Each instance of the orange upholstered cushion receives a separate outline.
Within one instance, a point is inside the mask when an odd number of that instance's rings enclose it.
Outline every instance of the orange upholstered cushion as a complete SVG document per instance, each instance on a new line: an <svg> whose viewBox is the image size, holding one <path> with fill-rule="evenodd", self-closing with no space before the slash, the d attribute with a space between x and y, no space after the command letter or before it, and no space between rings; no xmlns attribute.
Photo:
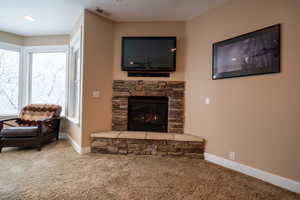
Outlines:
<svg viewBox="0 0 300 200"><path fill-rule="evenodd" d="M40 120L47 118L59 117L62 109L61 106L52 104L32 104L25 106L21 111L19 115L19 120L18 118L17 123L21 126L35 126L37 121Z"/></svg>

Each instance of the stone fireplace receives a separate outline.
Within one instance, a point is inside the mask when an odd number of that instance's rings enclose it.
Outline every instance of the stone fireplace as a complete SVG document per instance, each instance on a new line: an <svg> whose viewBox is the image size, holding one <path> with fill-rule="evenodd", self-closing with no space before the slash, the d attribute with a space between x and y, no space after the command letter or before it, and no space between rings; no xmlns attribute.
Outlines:
<svg viewBox="0 0 300 200"><path fill-rule="evenodd" d="M92 140L91 151L95 153L114 154L122 154L172 156L181 156L189 158L195 158L204 159L204 139L188 134L183 134L184 126L184 100L185 86L184 82L178 81L156 81L114 80L113 85L112 112L112 131L106 132L95 133L91 135Z"/></svg>
<svg viewBox="0 0 300 200"><path fill-rule="evenodd" d="M137 80L139 81L131 80L115 80L113 84L112 113L112 130L117 131L149 131L158 132L179 133L183 133L184 125L184 91L185 87L183 81L147 81Z"/></svg>

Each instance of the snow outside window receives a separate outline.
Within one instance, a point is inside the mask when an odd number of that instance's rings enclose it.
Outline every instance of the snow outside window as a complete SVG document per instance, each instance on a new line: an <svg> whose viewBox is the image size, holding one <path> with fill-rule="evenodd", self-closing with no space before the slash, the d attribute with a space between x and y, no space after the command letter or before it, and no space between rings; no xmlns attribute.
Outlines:
<svg viewBox="0 0 300 200"><path fill-rule="evenodd" d="M31 64L32 62L31 71L31 103L38 104L56 104L62 106L63 110L62 114L64 114L65 107L66 93L66 74L67 70L66 63L66 52L51 52L49 53L31 53Z"/></svg>
<svg viewBox="0 0 300 200"><path fill-rule="evenodd" d="M13 115L18 113L19 105L18 95L19 89L19 79L20 57L20 53L19 51L7 50L0 46L0 115L2 116L9 115Z"/></svg>

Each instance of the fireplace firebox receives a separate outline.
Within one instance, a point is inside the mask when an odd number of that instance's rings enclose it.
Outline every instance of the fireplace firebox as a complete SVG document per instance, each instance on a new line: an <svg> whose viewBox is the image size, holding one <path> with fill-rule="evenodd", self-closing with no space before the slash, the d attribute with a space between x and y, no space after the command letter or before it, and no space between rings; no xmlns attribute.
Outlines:
<svg viewBox="0 0 300 200"><path fill-rule="evenodd" d="M164 132L168 132L168 97L152 96L129 96L128 99L128 131L143 131Z"/></svg>

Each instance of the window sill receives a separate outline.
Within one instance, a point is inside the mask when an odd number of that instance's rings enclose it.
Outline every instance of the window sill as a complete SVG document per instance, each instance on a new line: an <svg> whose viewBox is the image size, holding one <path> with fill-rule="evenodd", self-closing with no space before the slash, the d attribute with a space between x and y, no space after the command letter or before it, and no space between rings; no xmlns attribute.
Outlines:
<svg viewBox="0 0 300 200"><path fill-rule="evenodd" d="M65 116L65 119L69 120L71 122L76 125L80 126L79 120L75 118Z"/></svg>
<svg viewBox="0 0 300 200"><path fill-rule="evenodd" d="M0 115L0 120L12 118L15 118L19 115L16 114L14 115Z"/></svg>

